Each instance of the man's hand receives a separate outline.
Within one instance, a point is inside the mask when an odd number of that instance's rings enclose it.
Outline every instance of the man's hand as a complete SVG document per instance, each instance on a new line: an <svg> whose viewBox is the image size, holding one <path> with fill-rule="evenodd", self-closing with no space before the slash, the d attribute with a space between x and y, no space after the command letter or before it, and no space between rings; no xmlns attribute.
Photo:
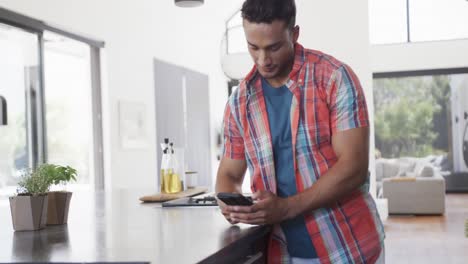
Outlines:
<svg viewBox="0 0 468 264"><path fill-rule="evenodd" d="M227 209L229 207L221 201L222 200L217 199L217 202L220 209L222 213L227 221L234 225L235 224L239 223L239 221L234 221L230 216L231 212Z"/></svg>
<svg viewBox="0 0 468 264"><path fill-rule="evenodd" d="M255 225L275 224L283 221L289 218L289 213L288 198L281 198L268 191L259 191L254 193L252 197L255 201L254 205L250 206L226 206L225 212L229 214L229 217L232 221Z"/></svg>
<svg viewBox="0 0 468 264"><path fill-rule="evenodd" d="M235 193L242 193L242 184L245 173L247 166L246 160L237 160L223 157L220 163L218 170L216 182L216 193L222 192ZM232 224L237 224L238 222L231 219L229 210L227 212L227 205L222 202L221 200L217 199L217 201L222 213L226 219L228 221Z"/></svg>

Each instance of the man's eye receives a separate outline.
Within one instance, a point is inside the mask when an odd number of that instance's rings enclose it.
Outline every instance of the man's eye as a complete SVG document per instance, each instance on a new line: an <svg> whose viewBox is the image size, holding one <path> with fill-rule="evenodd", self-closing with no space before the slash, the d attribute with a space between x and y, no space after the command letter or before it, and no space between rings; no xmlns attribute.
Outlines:
<svg viewBox="0 0 468 264"><path fill-rule="evenodd" d="M250 49L253 50L258 50L258 48L253 46L250 46Z"/></svg>
<svg viewBox="0 0 468 264"><path fill-rule="evenodd" d="M276 45L272 47L271 48L272 51L276 51L280 49L281 45Z"/></svg>

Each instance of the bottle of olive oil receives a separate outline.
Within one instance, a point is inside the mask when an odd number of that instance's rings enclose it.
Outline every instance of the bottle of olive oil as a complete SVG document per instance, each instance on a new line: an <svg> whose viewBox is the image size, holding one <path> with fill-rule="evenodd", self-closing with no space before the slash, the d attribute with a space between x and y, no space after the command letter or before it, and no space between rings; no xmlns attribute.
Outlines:
<svg viewBox="0 0 468 264"><path fill-rule="evenodd" d="M176 193L182 191L182 188L181 181L178 169L179 169L178 162L176 158L173 146L173 145L172 141L169 145L169 161L169 173L168 180L169 182L168 193Z"/></svg>
<svg viewBox="0 0 468 264"><path fill-rule="evenodd" d="M163 150L163 153L161 161L160 183L160 189L161 193L168 193L169 191L169 170L168 172L169 166L169 139L165 138L163 144L162 142L161 146Z"/></svg>

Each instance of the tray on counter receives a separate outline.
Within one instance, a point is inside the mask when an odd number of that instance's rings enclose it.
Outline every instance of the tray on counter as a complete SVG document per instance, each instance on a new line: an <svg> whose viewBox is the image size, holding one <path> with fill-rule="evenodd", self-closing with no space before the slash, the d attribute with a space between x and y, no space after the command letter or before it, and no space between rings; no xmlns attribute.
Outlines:
<svg viewBox="0 0 468 264"><path fill-rule="evenodd" d="M150 195L140 197L139 200L143 202L163 202L177 199L185 197L189 197L204 193L209 189L205 187L193 187L195 188L190 188L184 191L176 193L161 193Z"/></svg>

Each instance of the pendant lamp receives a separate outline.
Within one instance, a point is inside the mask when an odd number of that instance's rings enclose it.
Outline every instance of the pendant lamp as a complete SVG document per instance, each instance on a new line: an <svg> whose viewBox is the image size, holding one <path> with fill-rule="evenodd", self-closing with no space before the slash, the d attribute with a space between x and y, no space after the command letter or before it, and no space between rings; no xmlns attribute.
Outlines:
<svg viewBox="0 0 468 264"><path fill-rule="evenodd" d="M175 0L175 5L181 7L197 7L203 5L204 1L205 0Z"/></svg>

